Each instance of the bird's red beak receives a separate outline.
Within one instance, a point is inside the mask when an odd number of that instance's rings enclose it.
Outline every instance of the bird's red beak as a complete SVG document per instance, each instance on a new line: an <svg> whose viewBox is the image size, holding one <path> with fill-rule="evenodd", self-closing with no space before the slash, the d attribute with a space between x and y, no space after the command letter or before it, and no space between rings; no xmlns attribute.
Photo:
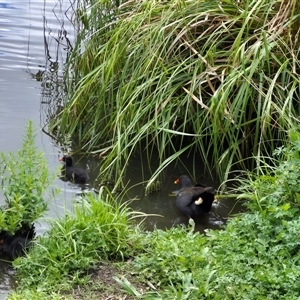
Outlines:
<svg viewBox="0 0 300 300"><path fill-rule="evenodd" d="M177 178L174 182L174 184L179 184L180 180L178 179Z"/></svg>
<svg viewBox="0 0 300 300"><path fill-rule="evenodd" d="M63 161L63 157L59 158L59 161L62 162Z"/></svg>

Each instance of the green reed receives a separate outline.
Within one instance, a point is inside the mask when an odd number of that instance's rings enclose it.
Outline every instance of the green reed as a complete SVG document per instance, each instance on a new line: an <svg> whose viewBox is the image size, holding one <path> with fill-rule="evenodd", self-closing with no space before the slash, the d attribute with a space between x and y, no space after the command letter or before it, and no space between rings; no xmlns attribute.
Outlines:
<svg viewBox="0 0 300 300"><path fill-rule="evenodd" d="M100 172L120 179L132 154L137 153L150 157L154 148L159 151L160 172L170 160L176 160L184 149L201 157L207 166L214 167L222 179L226 179L232 164L239 162L239 167L246 168L244 158L270 153L279 144L287 142L286 130L298 125L299 105L299 49L297 42L299 38L299 5L297 1L266 0L236 1L191 1L173 0L164 2L151 0L117 3L105 1L97 2L92 1L79 4L78 12L85 11L85 18L70 61L71 70L67 78L70 87L64 110L51 122L52 128L58 128L57 136L71 135L78 143L80 148L98 154L103 159Z"/></svg>

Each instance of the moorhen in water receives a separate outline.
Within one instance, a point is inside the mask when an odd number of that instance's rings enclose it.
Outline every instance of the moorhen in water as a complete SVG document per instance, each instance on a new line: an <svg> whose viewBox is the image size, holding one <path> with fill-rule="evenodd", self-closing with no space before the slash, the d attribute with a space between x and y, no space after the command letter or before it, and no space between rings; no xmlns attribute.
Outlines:
<svg viewBox="0 0 300 300"><path fill-rule="evenodd" d="M68 181L79 184L85 184L88 178L87 173L81 168L73 166L73 158L70 156L68 156L66 155L61 158L58 160L65 163L61 170L61 174L62 178Z"/></svg>
<svg viewBox="0 0 300 300"><path fill-rule="evenodd" d="M3 248L4 254L8 256L10 259L14 259L20 256L23 256L25 253L29 248L30 244L30 240L26 238L19 236L13 236L9 234L5 234L2 238L1 243L3 244Z"/></svg>
<svg viewBox="0 0 300 300"><path fill-rule="evenodd" d="M176 179L174 183L176 184L181 183L181 189L176 192L177 197L176 202L176 206L184 213L190 218L193 219L210 211L214 200L214 194L210 192L212 189L212 187L207 187L200 184L193 185L191 180L187 175L183 175Z"/></svg>

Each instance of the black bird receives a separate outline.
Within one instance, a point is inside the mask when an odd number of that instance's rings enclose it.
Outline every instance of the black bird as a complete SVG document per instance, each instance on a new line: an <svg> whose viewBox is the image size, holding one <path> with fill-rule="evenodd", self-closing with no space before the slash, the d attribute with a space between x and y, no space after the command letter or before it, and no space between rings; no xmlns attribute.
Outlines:
<svg viewBox="0 0 300 300"><path fill-rule="evenodd" d="M63 180L71 181L71 182L79 184L85 184L88 178L86 171L81 168L73 166L73 158L70 156L68 156L66 155L61 158L58 160L65 163L61 170L61 175Z"/></svg>
<svg viewBox="0 0 300 300"><path fill-rule="evenodd" d="M8 256L10 259L14 259L20 256L23 256L28 249L29 249L30 243L30 239L25 238L20 236L13 236L9 234L5 234L2 238L1 243L3 248L4 254Z"/></svg>
<svg viewBox="0 0 300 300"><path fill-rule="evenodd" d="M212 187L207 187L200 184L193 185L191 180L187 175L183 175L176 179L174 183L176 184L181 183L181 189L176 192L177 197L176 202L176 206L185 214L190 218L194 219L210 211L214 200L214 194L210 192L212 189Z"/></svg>

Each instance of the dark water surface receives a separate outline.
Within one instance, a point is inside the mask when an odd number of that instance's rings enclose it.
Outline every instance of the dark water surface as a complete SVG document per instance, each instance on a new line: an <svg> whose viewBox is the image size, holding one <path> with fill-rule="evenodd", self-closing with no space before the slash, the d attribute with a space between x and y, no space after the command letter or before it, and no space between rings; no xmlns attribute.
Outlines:
<svg viewBox="0 0 300 300"><path fill-rule="evenodd" d="M29 119L33 120L34 124L37 129L37 146L44 152L51 170L55 172L60 165L57 160L63 151L54 141L42 131L48 120L63 103L64 92L63 79L64 65L76 34L76 25L74 19L74 3L70 1L34 1L0 0L0 151L15 151L20 148L25 127ZM150 214L159 214L163 217L149 217L145 223L145 227L150 230L155 226L159 228L168 228L177 224L187 224L187 218L180 213L175 206L175 197L169 195L177 188L173 183L177 176L190 170L197 169L197 182L218 188L219 183L214 181L205 173L201 162L195 162L189 157L182 156L183 164L171 164L165 171L160 191L144 197L144 186L140 183L144 180L148 180L152 175L146 162L141 168L141 158L133 158L129 167L128 178L129 186L136 186L130 189L129 196L138 198L133 204L134 209ZM55 187L61 188L61 194L51 203L48 215L37 224L37 234L43 234L47 229L47 219L55 218L65 214L65 209L72 209L74 201L79 201L77 195L80 191L79 187L57 179L54 183ZM197 222L196 228L201 231L207 228L218 228L225 223L227 217L232 208L232 202L224 200L222 205L215 206L209 214ZM6 299L6 295L14 284L13 271L4 262L0 267L0 299ZM97 175L97 161L88 156L76 155L78 164L90 170L91 185ZM4 203L3 197L0 192L0 206ZM155 171L155 157L152 167Z"/></svg>

